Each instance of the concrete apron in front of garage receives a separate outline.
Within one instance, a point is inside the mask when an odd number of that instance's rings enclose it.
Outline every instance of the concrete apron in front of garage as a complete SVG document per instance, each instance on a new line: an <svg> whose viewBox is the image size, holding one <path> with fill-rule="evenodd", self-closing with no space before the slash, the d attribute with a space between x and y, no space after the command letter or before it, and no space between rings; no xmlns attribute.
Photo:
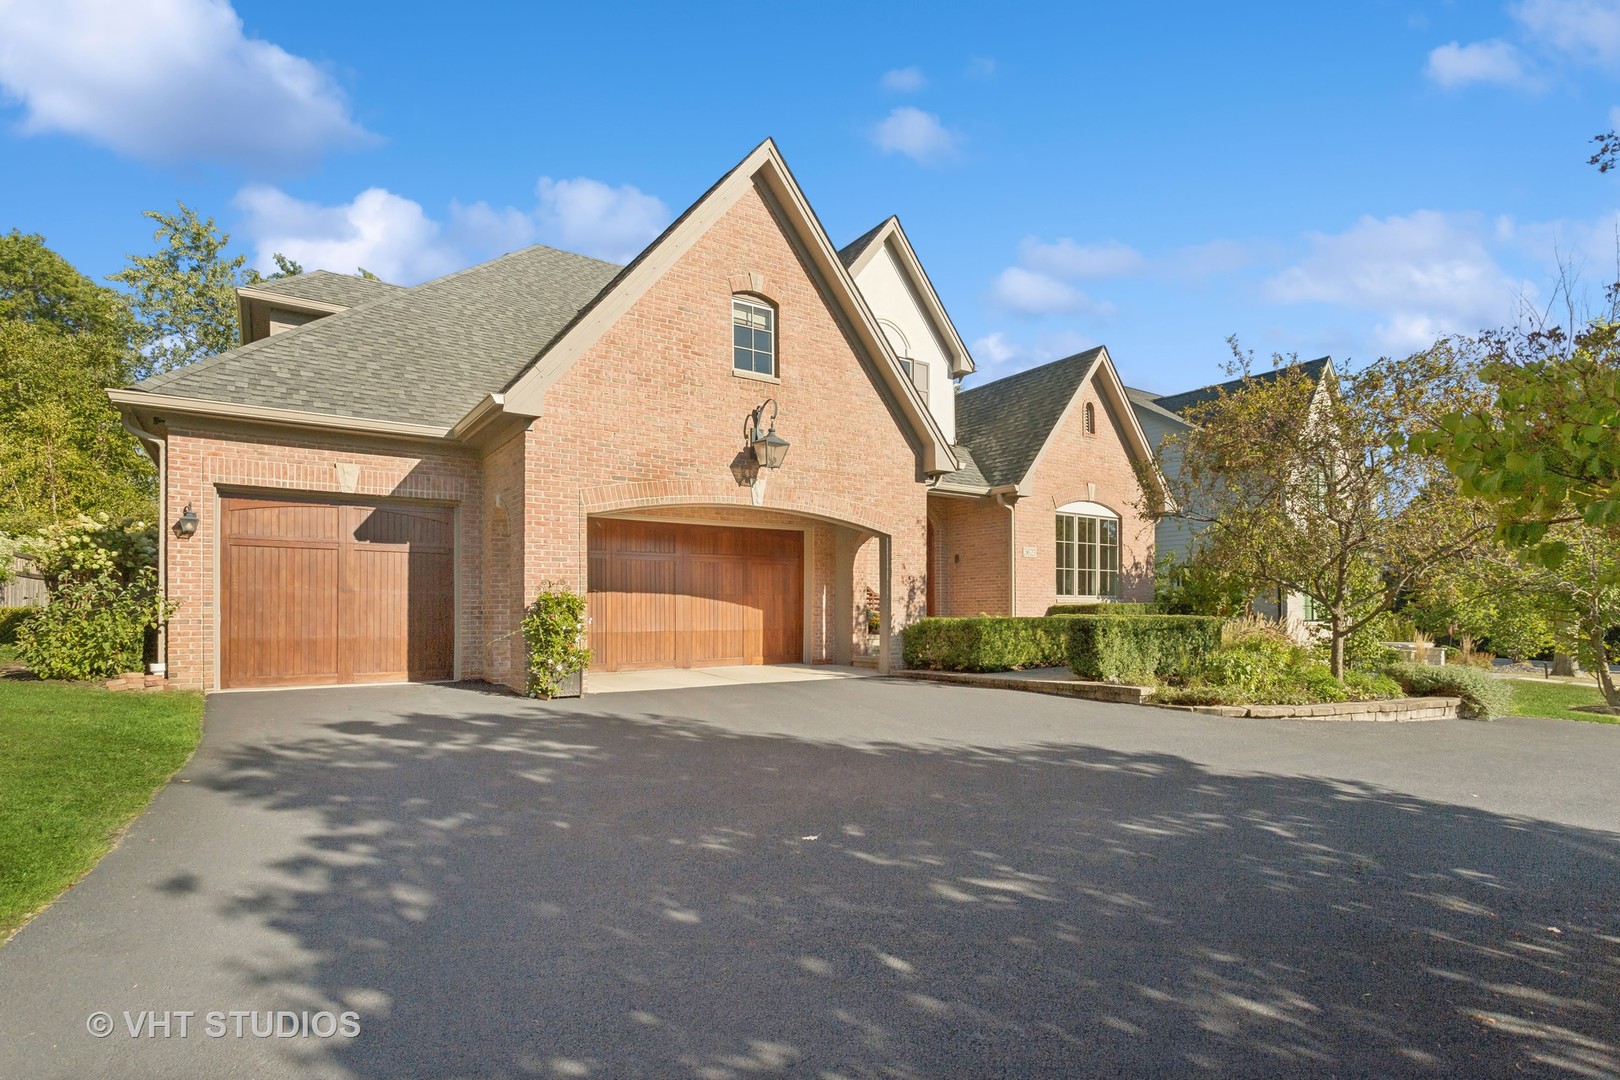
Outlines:
<svg viewBox="0 0 1620 1080"><path fill-rule="evenodd" d="M869 668L833 665L782 664L778 665L741 665L683 669L662 669L593 673L586 673L585 693L592 696L602 694L773 683L868 678L877 676L877 671Z"/></svg>

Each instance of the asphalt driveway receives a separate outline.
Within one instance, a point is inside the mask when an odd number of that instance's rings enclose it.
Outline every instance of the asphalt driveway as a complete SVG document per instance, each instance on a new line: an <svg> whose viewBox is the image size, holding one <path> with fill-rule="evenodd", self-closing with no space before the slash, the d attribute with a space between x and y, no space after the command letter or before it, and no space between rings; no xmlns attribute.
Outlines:
<svg viewBox="0 0 1620 1080"><path fill-rule="evenodd" d="M1522 720L1379 725L1232 720L995 691L875 679L625 694L550 705L444 686L216 695L199 754L102 866L0 951L0 1075L22 1077L485 1077L1568 1076L1620 1076L1620 727ZM359 1034L321 1037L322 1017L347 1012Z"/></svg>

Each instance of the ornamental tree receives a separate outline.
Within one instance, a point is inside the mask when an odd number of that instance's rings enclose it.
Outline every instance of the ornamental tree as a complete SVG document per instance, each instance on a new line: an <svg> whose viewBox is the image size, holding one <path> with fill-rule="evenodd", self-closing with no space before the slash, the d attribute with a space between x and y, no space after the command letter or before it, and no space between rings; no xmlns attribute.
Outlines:
<svg viewBox="0 0 1620 1080"><path fill-rule="evenodd" d="M1232 343L1240 387L1189 410L1190 431L1166 439L1160 450L1175 455L1180 465L1167 480L1169 500L1159 498L1155 485L1143 482L1143 509L1152 519L1181 518L1199 530L1202 552L1252 584L1254 589L1279 588L1311 597L1328 626L1331 670L1343 677L1346 639L1382 614L1436 566L1465 555L1489 533L1491 523L1476 500L1460 495L1457 482L1435 458L1406 447L1404 434L1473 404L1480 390L1466 357L1441 347L1400 360L1383 358L1353 373L1313 379L1281 357L1274 357L1275 370L1262 377L1252 372L1252 357Z"/></svg>

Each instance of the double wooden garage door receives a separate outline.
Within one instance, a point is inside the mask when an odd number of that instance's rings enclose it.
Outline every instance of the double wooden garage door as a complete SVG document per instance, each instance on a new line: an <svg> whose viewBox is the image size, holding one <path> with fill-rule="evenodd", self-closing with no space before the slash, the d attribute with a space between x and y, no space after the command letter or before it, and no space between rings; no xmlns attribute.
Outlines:
<svg viewBox="0 0 1620 1080"><path fill-rule="evenodd" d="M596 519L589 523L589 581L593 669L605 671L648 668L796 662L803 660L803 532Z"/></svg>
<svg viewBox="0 0 1620 1080"><path fill-rule="evenodd" d="M447 508L386 504L369 505L262 498L222 499L220 585L221 683L226 687L326 684L448 679L454 676L453 511Z"/></svg>

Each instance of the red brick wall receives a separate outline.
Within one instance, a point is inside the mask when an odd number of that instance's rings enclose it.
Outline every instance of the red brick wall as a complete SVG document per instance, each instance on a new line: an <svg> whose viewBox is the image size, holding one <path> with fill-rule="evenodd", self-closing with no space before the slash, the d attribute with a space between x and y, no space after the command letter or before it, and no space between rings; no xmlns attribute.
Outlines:
<svg viewBox="0 0 1620 1080"><path fill-rule="evenodd" d="M1056 599L1055 508L1070 502L1091 499L1120 514L1120 599L1150 601L1152 597L1153 528L1136 509L1139 488L1125 443L1124 420L1109 407L1090 381L1082 389L1026 480L1031 492L1016 503L1017 615L1041 615ZM1083 406L1089 402L1096 408L1096 435L1086 435L1083 430ZM1036 550L1033 558L1024 557L1026 547ZM1095 484L1095 496L1088 495L1088 484Z"/></svg>
<svg viewBox="0 0 1620 1080"><path fill-rule="evenodd" d="M936 530L935 596L939 615L969 617L981 614L1000 615L1009 614L1009 537L1010 511L989 498L971 500L942 496L930 497L929 508Z"/></svg>
<svg viewBox="0 0 1620 1080"><path fill-rule="evenodd" d="M590 512L659 507L675 514L694 504L722 505L753 513L750 490L737 484L730 467L743 447L743 418L768 396L779 402L778 433L792 444L782 469L766 475L761 509L819 515L893 536L894 628L921 614L926 496L917 455L880 388L763 197L750 190L705 234L547 392L544 415L529 428L525 455L527 483L525 591L550 578L586 586L585 523ZM763 276L762 294L778 307L779 382L743 378L732 374L731 303L733 278L753 273ZM813 592L811 622L833 634L854 622L851 614L814 609L832 602L834 587L825 581ZM812 640L812 656L824 655L826 643ZM917 585L915 603L907 603L909 580Z"/></svg>
<svg viewBox="0 0 1620 1080"><path fill-rule="evenodd" d="M268 428L209 426L193 420L191 428L171 423L167 443L167 495L162 522L173 523L189 502L200 518L197 534L181 540L170 534L167 543L167 591L180 605L167 630L169 675L173 686L214 690L217 655L215 612L218 558L218 498L223 487L225 494L299 492L424 500L457 506L458 562L457 632L461 676L481 678L485 670L482 593L483 509L480 502L481 470L477 456L471 451L376 439L281 432ZM353 490L345 492L338 465L359 466Z"/></svg>
<svg viewBox="0 0 1620 1080"><path fill-rule="evenodd" d="M548 580L586 588L586 520L591 513L640 510L692 517L694 507L723 507L729 515L788 514L811 529L811 658L836 655L837 635L853 632L854 611L841 611L834 558L839 533L889 534L893 539L894 629L923 613L926 498L917 454L896 412L762 196L750 190L547 392L544 417L486 453L369 439L261 432L170 430L170 521L189 500L203 517L198 536L171 545L170 593L184 604L170 631L170 674L179 685L213 688L217 487L339 493L338 462L361 466L355 494L429 499L458 505L460 600L458 615L461 675L523 685L523 655L516 632L524 603ZM778 307L779 382L732 375L731 298L736 275L761 275L761 292ZM743 417L768 396L779 402L778 432L792 443L784 469L766 475L760 509L730 469L743 444Z"/></svg>

